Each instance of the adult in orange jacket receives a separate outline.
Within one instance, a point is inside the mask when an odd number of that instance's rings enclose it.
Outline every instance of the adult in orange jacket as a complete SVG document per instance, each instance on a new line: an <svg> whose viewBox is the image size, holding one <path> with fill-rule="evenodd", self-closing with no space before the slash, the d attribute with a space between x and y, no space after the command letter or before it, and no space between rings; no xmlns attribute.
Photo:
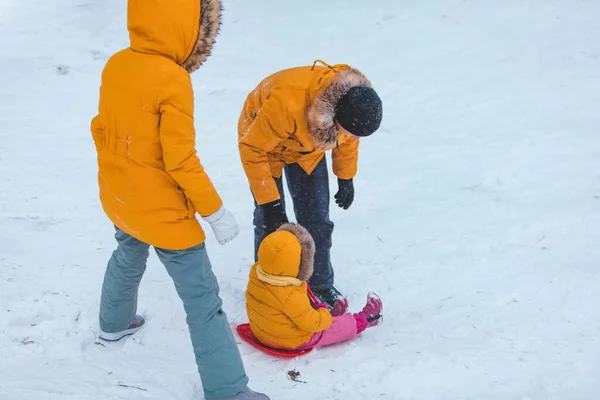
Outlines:
<svg viewBox="0 0 600 400"><path fill-rule="evenodd" d="M318 299L328 306L334 315L342 314L347 308L347 300L334 286L334 275L330 255L334 225L329 218L330 193L325 152L332 149L333 172L338 178L338 190L335 196L336 203L343 209L348 209L354 200L353 179L357 172L359 138L371 135L379 128L382 118L382 102L369 81L361 72L345 64L331 65L317 60L313 65L282 70L264 79L247 97L238 122L238 139L240 156L255 202L254 220L255 260L261 242L269 234L288 221L286 213L282 174L285 170L288 189L291 196L297 221L307 229L315 240L316 248L314 273L309 283Z"/></svg>
<svg viewBox="0 0 600 400"><path fill-rule="evenodd" d="M145 270L150 246L154 247L159 258L167 269L183 302L198 368L207 400L227 399L244 400L269 398L250 390L240 355L218 295L219 288L204 245L205 235L194 214L199 213L211 226L219 242L224 244L236 237L239 231L235 218L224 207L221 199L199 161L195 148L193 88L189 74L200 66L209 55L220 25L221 5L220 0L128 0L128 23L131 45L110 58L103 72L98 115L93 119L91 129L98 156L100 197L105 212L116 228L117 248L109 261L103 283L100 310L100 338L113 341L134 333L143 326L144 318L136 314L138 287Z"/></svg>

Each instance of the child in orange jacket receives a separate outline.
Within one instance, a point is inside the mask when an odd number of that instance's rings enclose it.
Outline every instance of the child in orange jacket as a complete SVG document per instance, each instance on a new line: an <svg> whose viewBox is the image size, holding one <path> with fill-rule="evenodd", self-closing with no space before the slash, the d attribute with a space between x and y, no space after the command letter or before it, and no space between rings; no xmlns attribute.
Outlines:
<svg viewBox="0 0 600 400"><path fill-rule="evenodd" d="M255 337L266 346L279 349L294 349L299 350L328 345L351 339L369 327L378 325L381 320L382 302L375 294L369 294L366 305L361 312L333 317L325 305L318 302L308 286L307 281L312 276L315 247L313 239L306 229L297 224L285 224L264 239L258 250L258 262L251 268L246 294L246 305L251 330Z"/></svg>

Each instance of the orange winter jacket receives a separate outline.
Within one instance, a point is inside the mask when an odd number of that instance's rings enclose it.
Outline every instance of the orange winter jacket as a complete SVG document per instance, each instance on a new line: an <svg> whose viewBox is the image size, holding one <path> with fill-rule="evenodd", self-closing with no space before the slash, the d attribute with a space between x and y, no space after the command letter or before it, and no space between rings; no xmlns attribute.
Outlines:
<svg viewBox="0 0 600 400"><path fill-rule="evenodd" d="M200 162L195 150L194 97L189 71L197 69L208 56L216 34L220 17L221 3L217 0L128 0L128 24L131 46L111 57L103 71L98 114L92 121L91 129L98 156L100 197L104 210L115 226L140 240L157 247L172 250L185 249L202 243L205 239L204 233L196 218L195 212L207 217L220 209L222 202Z"/></svg>
<svg viewBox="0 0 600 400"><path fill-rule="evenodd" d="M305 239L297 239L302 236L312 238L304 229L288 224L283 226L277 231L267 236L259 248L258 261L251 269L246 294L246 305L251 331L261 343L274 348L289 349L297 347L309 341L314 333L324 331L331 326L333 319L329 311L323 308L317 310L312 307L308 295L306 281L312 273L312 265L314 254L314 243L309 257L303 250ZM304 232L299 234L299 228Z"/></svg>
<svg viewBox="0 0 600 400"><path fill-rule="evenodd" d="M335 175L342 179L351 179L356 175L357 169L359 141L338 132L334 119L336 102L353 86L372 86L366 77L357 70L345 64L317 66L317 61L313 66L299 67L280 71L264 79L247 97L238 122L238 143L241 160L255 198L260 205L279 199L279 194L273 177L281 177L283 165L297 163L310 175L328 150L332 150L333 168Z"/></svg>

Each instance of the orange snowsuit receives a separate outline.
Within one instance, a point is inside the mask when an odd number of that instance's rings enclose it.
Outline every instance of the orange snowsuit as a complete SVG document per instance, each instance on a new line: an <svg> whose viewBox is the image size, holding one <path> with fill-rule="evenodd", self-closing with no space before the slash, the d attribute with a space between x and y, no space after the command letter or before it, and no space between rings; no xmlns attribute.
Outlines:
<svg viewBox="0 0 600 400"><path fill-rule="evenodd" d="M251 268L246 294L246 306L251 330L256 338L262 343L273 348L295 348L309 341L315 333L326 330L331 326L333 318L326 308L314 309L309 300L306 281L312 273L314 253L314 241L311 249L307 250L307 242L313 240L305 229L288 224L265 238L259 249L257 263Z"/></svg>

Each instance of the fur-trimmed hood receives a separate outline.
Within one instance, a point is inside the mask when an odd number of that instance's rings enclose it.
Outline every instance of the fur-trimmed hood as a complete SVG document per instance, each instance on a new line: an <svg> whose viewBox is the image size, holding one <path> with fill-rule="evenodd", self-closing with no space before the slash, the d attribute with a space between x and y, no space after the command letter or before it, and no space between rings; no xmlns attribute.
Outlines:
<svg viewBox="0 0 600 400"><path fill-rule="evenodd" d="M290 223L281 226L278 230L281 231L286 231L291 233L297 238L300 243L301 249L301 260L298 274L296 278L302 281L307 281L312 277L314 270L315 242L309 232L302 225Z"/></svg>
<svg viewBox="0 0 600 400"><path fill-rule="evenodd" d="M277 231L270 234L263 240L259 247L257 256L258 260L257 264L261 269L260 273L271 278L290 278L295 280L290 284L302 283L297 281L307 281L313 275L313 269L315 250L315 245L312 237L308 231L303 227L297 224L284 224Z"/></svg>
<svg viewBox="0 0 600 400"><path fill-rule="evenodd" d="M157 54L170 58L189 72L195 71L209 56L220 27L222 7L220 0L128 0L128 28L130 35L131 49L137 52L149 54Z"/></svg>
<svg viewBox="0 0 600 400"><path fill-rule="evenodd" d="M187 59L181 66L191 73L198 69L206 60L210 55L221 25L222 4L220 0L201 0L200 22L197 40L191 53Z"/></svg>
<svg viewBox="0 0 600 400"><path fill-rule="evenodd" d="M307 230L298 224L285 224L265 238L259 247L258 262L250 269L248 283L245 295L246 309L251 330L257 340L269 347L283 349L292 349L308 342L315 333L328 329L333 324L333 317L327 308L315 309L310 300L307 281L313 273L314 242Z"/></svg>
<svg viewBox="0 0 600 400"><path fill-rule="evenodd" d="M361 86L373 87L371 83L359 70L353 68L347 68L335 73L336 74L327 85L320 90L307 108L307 116L308 128L316 146L327 151L335 147L338 139L338 132L335 121L336 106L338 102L352 87ZM327 66L332 69L335 67Z"/></svg>

